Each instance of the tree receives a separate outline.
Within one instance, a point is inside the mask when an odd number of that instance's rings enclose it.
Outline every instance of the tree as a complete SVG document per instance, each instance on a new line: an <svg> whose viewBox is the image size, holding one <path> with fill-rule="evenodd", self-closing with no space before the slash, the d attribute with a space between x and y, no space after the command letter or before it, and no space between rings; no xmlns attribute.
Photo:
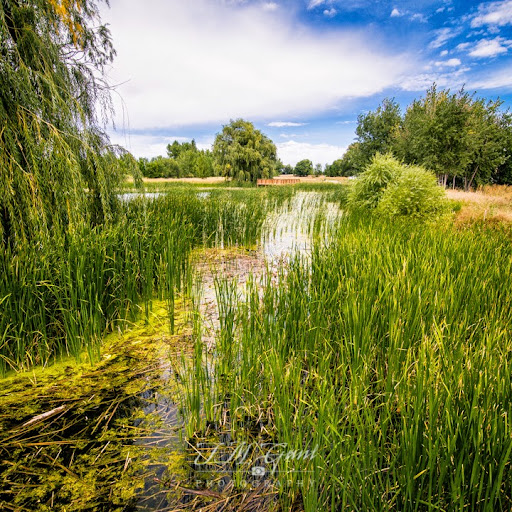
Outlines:
<svg viewBox="0 0 512 512"><path fill-rule="evenodd" d="M500 112L501 101L486 101L474 97L463 90L453 94L448 90L438 91L435 84L427 92L425 98L415 101L409 106L405 115L402 127L396 138L395 152L408 163L419 164L435 172L440 182L446 186L450 178L454 187L457 179L467 190L475 184L481 184L490 182L494 173L505 164L509 156L507 152L507 131L510 127L510 114Z"/></svg>
<svg viewBox="0 0 512 512"><path fill-rule="evenodd" d="M189 151L196 152L198 151L195 140L193 138L191 142L185 142L180 144L177 140L174 140L172 144L168 144L166 148L167 152L169 158L178 159L183 152Z"/></svg>
<svg viewBox="0 0 512 512"><path fill-rule="evenodd" d="M255 183L260 178L269 178L273 176L277 162L275 145L268 137L255 128L253 124L242 119L237 119L224 126L221 133L217 134L213 147L214 164L220 175L231 177L238 181L247 181Z"/></svg>
<svg viewBox="0 0 512 512"><path fill-rule="evenodd" d="M395 146L395 152L407 162L421 165L435 172L439 179L445 184L449 176L462 176L471 159L471 97L462 90L457 94L450 94L449 90L438 92L435 83L427 92L425 98L413 102L408 108L405 115L402 128Z"/></svg>
<svg viewBox="0 0 512 512"><path fill-rule="evenodd" d="M357 142L350 144L342 158L336 160L330 165L326 166L325 172L327 176L353 176L359 174L364 168L365 162L360 150L360 143Z"/></svg>
<svg viewBox="0 0 512 512"><path fill-rule="evenodd" d="M313 165L312 161L308 159L306 159L299 161L296 165L294 170L294 174L298 176L303 177L313 174Z"/></svg>
<svg viewBox="0 0 512 512"><path fill-rule="evenodd" d="M375 112L370 112L358 115L358 125L356 129L357 140L358 144L357 149L359 153L358 158L360 160L359 171L366 165L377 152L384 153L391 151L396 131L399 127L402 119L399 105L392 99L384 99L381 105L377 108Z"/></svg>
<svg viewBox="0 0 512 512"><path fill-rule="evenodd" d="M13 248L25 241L41 240L65 234L85 222L110 222L114 217L117 203L115 186L123 176L124 170L116 154L119 150L110 146L109 141L97 119L98 111L108 116L110 103L108 88L101 77L104 67L111 62L115 54L107 28L99 23L98 9L96 0L68 0L62 3L55 0L2 0L0 7L0 240Z"/></svg>

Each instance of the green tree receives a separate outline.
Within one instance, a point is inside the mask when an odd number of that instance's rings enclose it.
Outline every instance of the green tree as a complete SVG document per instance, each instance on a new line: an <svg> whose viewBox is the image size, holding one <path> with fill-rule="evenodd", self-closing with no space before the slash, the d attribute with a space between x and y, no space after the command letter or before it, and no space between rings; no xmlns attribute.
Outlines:
<svg viewBox="0 0 512 512"><path fill-rule="evenodd" d="M308 159L306 159L299 161L296 165L294 170L294 174L297 176L304 177L310 175L312 175L314 170L312 161Z"/></svg>
<svg viewBox="0 0 512 512"><path fill-rule="evenodd" d="M190 142L179 143L176 139L172 144L168 144L166 148L167 152L169 158L178 159L183 152L189 151L196 152L198 151L195 140L194 139Z"/></svg>
<svg viewBox="0 0 512 512"><path fill-rule="evenodd" d="M85 221L96 223L111 221L114 217L117 203L115 187L126 170L117 157L120 150L112 147L97 118L98 110L108 114L109 92L102 78L103 69L115 56L108 29L100 23L96 0L69 0L61 2L56 0L2 0L0 8L0 237L4 244L14 247L25 240L42 239L63 234L78 227Z"/></svg>
<svg viewBox="0 0 512 512"><path fill-rule="evenodd" d="M336 160L330 165L326 166L325 172L327 176L353 176L359 174L364 168L366 164L360 150L360 143L357 142L350 144L342 158Z"/></svg>
<svg viewBox="0 0 512 512"><path fill-rule="evenodd" d="M399 105L392 99L384 99L380 106L373 112L358 115L358 124L356 131L358 146L356 146L358 154L358 169L361 170L371 159L377 152L384 153L391 152L396 132L400 125L402 119Z"/></svg>
<svg viewBox="0 0 512 512"><path fill-rule="evenodd" d="M471 124L468 128L470 137L469 151L471 151L470 160L464 172L463 180L466 191L476 185L490 183L498 169L504 165L510 157L510 148L508 135L511 125L511 117L508 112L504 113L500 112L501 100L485 102L482 98L471 104Z"/></svg>
<svg viewBox="0 0 512 512"><path fill-rule="evenodd" d="M402 128L396 142L395 152L407 162L421 165L435 172L439 179L446 185L449 176L456 177L462 176L471 159L472 129L471 96L462 90L456 94L450 94L449 90L439 92L434 84L427 92L425 98L413 102L408 108L405 115Z"/></svg>
<svg viewBox="0 0 512 512"><path fill-rule="evenodd" d="M247 181L255 183L260 178L269 178L273 176L277 162L275 145L268 137L255 128L253 124L242 119L238 119L224 126L221 133L217 134L213 147L213 153L214 163L220 175L230 177L238 181Z"/></svg>
<svg viewBox="0 0 512 512"><path fill-rule="evenodd" d="M509 113L499 111L502 104L500 100L486 102L482 99L477 99L463 90L453 94L448 90L438 91L435 84L427 91L425 98L415 101L409 106L405 115L402 127L397 136L394 151L408 163L421 165L435 172L440 182L446 186L450 179L453 187L458 180L467 189L477 184L489 183L499 168L506 164L509 157L507 150L507 132L510 128L511 121Z"/></svg>

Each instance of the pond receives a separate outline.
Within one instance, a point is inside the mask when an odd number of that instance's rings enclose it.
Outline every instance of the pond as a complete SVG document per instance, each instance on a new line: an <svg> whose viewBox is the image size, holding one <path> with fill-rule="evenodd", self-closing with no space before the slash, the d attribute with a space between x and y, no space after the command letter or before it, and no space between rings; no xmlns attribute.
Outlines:
<svg viewBox="0 0 512 512"><path fill-rule="evenodd" d="M0 403L0 472L3 484L0 493L0 509L16 511L33 510L112 510L119 511L208 510L216 510L215 503L224 502L227 510L272 510L276 503L277 489L259 482L258 458L263 456L253 449L272 440L259 437L245 439L245 458L239 443L229 452L218 453L216 447L234 445L229 432L212 429L209 439L199 440L186 431L186 368L194 358L192 308L189 299L181 298L176 300L177 319L174 334L170 334L166 303L154 301L149 322L139 321L129 331L110 334L104 341L102 359L96 366L77 365L74 360L65 360L49 368L41 368L8 377L2 384ZM259 247L215 248L196 250L193 256L196 270L196 308L206 349L213 352L219 328L218 279L234 282L236 293L242 294L248 280L262 278L284 264L297 250L306 255L311 248L313 235L319 236L334 223L341 213L334 204L323 202L320 194L300 192L267 218ZM247 493L233 493L235 475L247 475L250 485ZM129 200L139 194L124 194L122 200ZM210 454L222 457L213 464ZM157 197L157 193L145 196Z"/></svg>

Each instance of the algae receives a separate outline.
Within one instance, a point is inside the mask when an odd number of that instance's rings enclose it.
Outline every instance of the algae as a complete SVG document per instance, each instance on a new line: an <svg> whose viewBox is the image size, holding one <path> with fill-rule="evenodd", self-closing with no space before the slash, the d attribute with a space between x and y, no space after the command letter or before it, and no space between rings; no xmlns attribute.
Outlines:
<svg viewBox="0 0 512 512"><path fill-rule="evenodd" d="M188 315L182 298L175 301L176 335L169 335L169 320L165 302L154 301L149 321L136 322L127 332L112 333L105 338L100 362L94 365L76 364L74 359L63 359L52 366L11 375L3 380L0 401L0 509L10 511L50 511L154 510L154 496L169 501L174 482L185 479L187 474L181 439L182 421L177 413L178 392L173 374L171 361L189 349ZM179 493L174 492L172 499L179 501Z"/></svg>

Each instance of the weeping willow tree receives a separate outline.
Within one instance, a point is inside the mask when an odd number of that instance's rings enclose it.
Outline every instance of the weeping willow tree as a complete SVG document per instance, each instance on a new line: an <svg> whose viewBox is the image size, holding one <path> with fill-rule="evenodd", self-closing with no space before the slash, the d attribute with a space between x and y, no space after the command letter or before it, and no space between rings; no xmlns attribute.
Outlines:
<svg viewBox="0 0 512 512"><path fill-rule="evenodd" d="M102 77L105 66L111 62L115 54L108 29L100 23L97 1L93 0L0 0L0 235L4 245L14 249L25 241L32 243L71 232L84 223L109 223L115 214L115 187L125 170L102 128L111 113L109 89Z"/></svg>
<svg viewBox="0 0 512 512"><path fill-rule="evenodd" d="M222 132L216 135L213 147L213 155L215 166L219 174L229 177L241 182L248 181L255 183L260 178L271 178L277 166L276 147L270 139L254 127L252 123L242 119L238 119L223 127Z"/></svg>

